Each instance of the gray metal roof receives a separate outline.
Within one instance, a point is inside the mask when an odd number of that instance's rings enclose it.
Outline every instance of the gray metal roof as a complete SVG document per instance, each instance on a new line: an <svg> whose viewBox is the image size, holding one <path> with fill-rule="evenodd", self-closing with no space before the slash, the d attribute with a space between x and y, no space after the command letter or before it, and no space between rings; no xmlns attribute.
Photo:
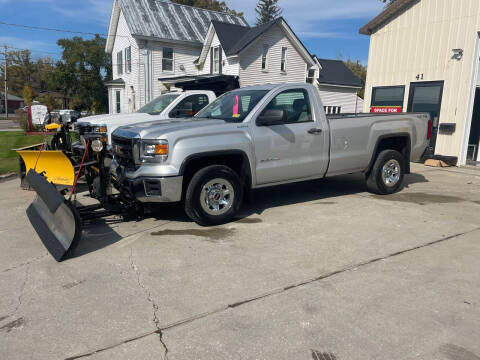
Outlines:
<svg viewBox="0 0 480 360"><path fill-rule="evenodd" d="M125 17L130 30L133 36L153 37L167 40L203 43L209 28L211 21L215 20L238 25L248 26L248 23L241 17L219 12L212 11L173 3L162 0L119 0L119 5Z"/></svg>

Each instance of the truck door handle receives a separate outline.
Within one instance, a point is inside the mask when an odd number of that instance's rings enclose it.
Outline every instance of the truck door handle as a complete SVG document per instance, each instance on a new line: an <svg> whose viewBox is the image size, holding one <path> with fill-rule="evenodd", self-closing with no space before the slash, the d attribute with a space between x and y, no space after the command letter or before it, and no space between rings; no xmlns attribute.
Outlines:
<svg viewBox="0 0 480 360"><path fill-rule="evenodd" d="M318 128L313 128L307 131L309 132L307 133L315 135L321 134L323 130Z"/></svg>

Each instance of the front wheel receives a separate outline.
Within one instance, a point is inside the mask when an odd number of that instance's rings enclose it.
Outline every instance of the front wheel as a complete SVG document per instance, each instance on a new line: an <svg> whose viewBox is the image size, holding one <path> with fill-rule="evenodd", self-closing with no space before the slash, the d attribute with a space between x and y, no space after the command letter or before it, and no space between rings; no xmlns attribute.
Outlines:
<svg viewBox="0 0 480 360"><path fill-rule="evenodd" d="M385 150L379 153L371 172L367 179L367 186L369 191L377 194L384 195L392 194L399 191L403 185L405 171L406 161L402 154L394 150Z"/></svg>
<svg viewBox="0 0 480 360"><path fill-rule="evenodd" d="M185 197L185 211L189 218L202 226L225 224L232 219L240 208L243 195L243 190L238 175L232 170L226 166L214 165L199 170L193 177L188 185Z"/></svg>

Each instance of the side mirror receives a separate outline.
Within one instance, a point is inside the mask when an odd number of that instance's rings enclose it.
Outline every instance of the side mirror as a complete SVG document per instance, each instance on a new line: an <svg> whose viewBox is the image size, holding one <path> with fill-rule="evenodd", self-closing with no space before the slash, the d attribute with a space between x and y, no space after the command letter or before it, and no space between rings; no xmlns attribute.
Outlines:
<svg viewBox="0 0 480 360"><path fill-rule="evenodd" d="M284 123L285 115L286 115L284 110L271 109L265 111L257 118L257 122L256 122L258 126L267 126L280 125Z"/></svg>

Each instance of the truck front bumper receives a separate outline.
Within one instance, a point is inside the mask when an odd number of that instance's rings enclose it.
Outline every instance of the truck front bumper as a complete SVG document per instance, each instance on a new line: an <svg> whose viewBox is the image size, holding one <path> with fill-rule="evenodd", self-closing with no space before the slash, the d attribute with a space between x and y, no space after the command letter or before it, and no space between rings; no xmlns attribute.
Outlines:
<svg viewBox="0 0 480 360"><path fill-rule="evenodd" d="M183 178L181 175L176 177L154 177L131 179L123 178L119 184L121 194L133 200L145 203L160 202L176 202L181 201Z"/></svg>

